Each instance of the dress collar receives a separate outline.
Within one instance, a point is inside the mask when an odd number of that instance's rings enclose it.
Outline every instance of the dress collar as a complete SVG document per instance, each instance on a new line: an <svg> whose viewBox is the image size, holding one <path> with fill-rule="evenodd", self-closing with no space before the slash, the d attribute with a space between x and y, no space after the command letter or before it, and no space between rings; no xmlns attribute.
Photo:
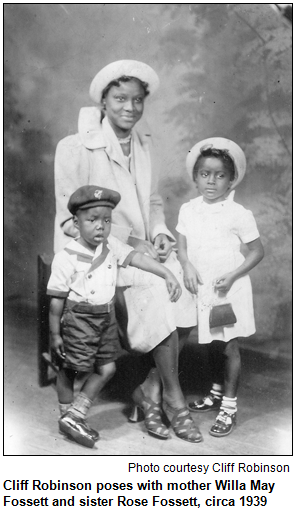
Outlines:
<svg viewBox="0 0 296 512"><path fill-rule="evenodd" d="M224 207L229 205L233 203L234 200L235 190L232 190L228 195L224 201L222 201L215 203L210 204L205 202L202 195L192 200L194 204L195 209L206 211L212 213L220 212Z"/></svg>

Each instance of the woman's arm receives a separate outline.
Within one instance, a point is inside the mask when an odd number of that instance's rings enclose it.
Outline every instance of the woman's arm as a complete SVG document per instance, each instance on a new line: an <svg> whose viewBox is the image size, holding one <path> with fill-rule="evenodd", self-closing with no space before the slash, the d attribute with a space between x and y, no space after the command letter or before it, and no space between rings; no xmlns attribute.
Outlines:
<svg viewBox="0 0 296 512"><path fill-rule="evenodd" d="M178 281L169 269L152 258L143 254L139 252L135 252L130 263L129 264L140 269L154 274L165 279L171 302L176 302L180 297L182 293L181 287Z"/></svg>
<svg viewBox="0 0 296 512"><path fill-rule="evenodd" d="M65 300L64 298L52 297L50 302L49 319L49 327L50 333L51 347L56 353L60 358L64 359L65 357L64 349L63 344L63 340L60 333L61 331L61 319L63 312Z"/></svg>
<svg viewBox="0 0 296 512"><path fill-rule="evenodd" d="M87 151L80 142L78 135L72 135L63 139L58 143L55 156L55 167L54 171L55 183L56 213L55 236L55 252L57 252L65 246L65 235L71 238L78 236L79 232L73 223L72 216L67 207L68 201L71 194L81 186L89 183L89 165Z"/></svg>
<svg viewBox="0 0 296 512"><path fill-rule="evenodd" d="M198 290L198 284L204 284L198 272L192 264L188 258L187 249L187 244L186 237L180 233L178 236L178 258L180 262L183 269L184 277L184 282L185 286L191 293L196 294Z"/></svg>
<svg viewBox="0 0 296 512"><path fill-rule="evenodd" d="M216 290L224 293L228 292L235 280L236 280L246 274L252 269L263 259L264 255L264 249L260 238L257 239L245 245L248 247L248 253L246 257L244 262L237 268L231 272L228 273L217 278L215 282L215 288Z"/></svg>

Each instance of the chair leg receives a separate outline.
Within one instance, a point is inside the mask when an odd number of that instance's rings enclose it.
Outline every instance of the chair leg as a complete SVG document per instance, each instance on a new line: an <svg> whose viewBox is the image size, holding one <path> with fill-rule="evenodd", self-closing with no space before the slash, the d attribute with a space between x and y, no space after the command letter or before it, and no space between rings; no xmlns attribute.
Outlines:
<svg viewBox="0 0 296 512"><path fill-rule="evenodd" d="M38 378L39 386L43 387L50 384L51 380L48 375L48 369L50 357L49 330L49 298L46 294L47 283L50 275L50 259L47 255L38 256L38 306L37 311L38 333ZM49 357L43 357L45 353Z"/></svg>

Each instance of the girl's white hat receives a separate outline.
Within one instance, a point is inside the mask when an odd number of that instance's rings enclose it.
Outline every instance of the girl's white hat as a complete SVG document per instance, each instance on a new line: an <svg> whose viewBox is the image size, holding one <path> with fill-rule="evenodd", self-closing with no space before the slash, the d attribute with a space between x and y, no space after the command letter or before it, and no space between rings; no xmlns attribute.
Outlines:
<svg viewBox="0 0 296 512"><path fill-rule="evenodd" d="M193 169L198 157L200 156L202 150L213 148L214 149L226 150L232 158L234 163L235 171L235 178L231 185L231 189L238 185L242 180L245 174L246 168L246 160L245 155L241 148L234 142L228 139L223 138L219 137L214 137L203 140L194 145L188 153L186 160L186 168L192 180Z"/></svg>
<svg viewBox="0 0 296 512"><path fill-rule="evenodd" d="M106 86L112 81L117 79L122 76L129 76L134 77L148 84L149 93L152 94L156 91L159 85L159 78L155 71L148 65L139 61L133 60L119 60L109 64L99 71L92 81L90 88L90 98L97 103L100 103L102 98L102 93Z"/></svg>

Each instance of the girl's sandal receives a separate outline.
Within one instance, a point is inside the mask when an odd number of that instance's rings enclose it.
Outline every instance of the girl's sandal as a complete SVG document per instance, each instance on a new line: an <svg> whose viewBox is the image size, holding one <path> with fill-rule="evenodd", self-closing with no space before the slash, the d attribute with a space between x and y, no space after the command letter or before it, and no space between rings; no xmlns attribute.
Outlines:
<svg viewBox="0 0 296 512"><path fill-rule="evenodd" d="M144 423L148 433L153 436L163 440L168 439L169 435L169 430L164 423L162 418L163 412L162 413L161 403L156 403L151 399L145 396L140 386L133 392L132 398L134 402L134 406L131 414L129 417L129 422L138 422L144 419Z"/></svg>
<svg viewBox="0 0 296 512"><path fill-rule="evenodd" d="M163 408L177 437L185 441L193 443L200 443L203 439L202 435L198 428L195 424L187 408L176 409L164 402L163 404Z"/></svg>

